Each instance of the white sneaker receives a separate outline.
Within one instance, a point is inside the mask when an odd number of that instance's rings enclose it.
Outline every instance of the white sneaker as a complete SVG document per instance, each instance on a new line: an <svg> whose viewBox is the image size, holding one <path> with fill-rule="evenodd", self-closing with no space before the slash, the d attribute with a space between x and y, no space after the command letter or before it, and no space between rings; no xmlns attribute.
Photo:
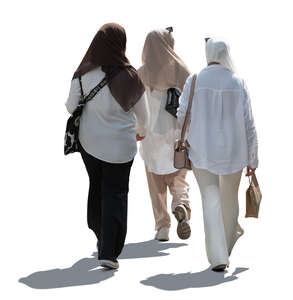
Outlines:
<svg viewBox="0 0 293 300"><path fill-rule="evenodd" d="M178 222L177 229L177 233L179 238L184 240L189 238L191 234L191 230L188 217L188 213L186 207L183 205L178 205L175 209L174 214Z"/></svg>
<svg viewBox="0 0 293 300"><path fill-rule="evenodd" d="M118 261L115 261L103 259L104 260L99 260L99 265L106 268L111 269L117 269L119 268L119 264Z"/></svg>
<svg viewBox="0 0 293 300"><path fill-rule="evenodd" d="M155 236L155 240L164 241L168 241L169 239L169 228L167 227L164 227L160 228L157 232Z"/></svg>

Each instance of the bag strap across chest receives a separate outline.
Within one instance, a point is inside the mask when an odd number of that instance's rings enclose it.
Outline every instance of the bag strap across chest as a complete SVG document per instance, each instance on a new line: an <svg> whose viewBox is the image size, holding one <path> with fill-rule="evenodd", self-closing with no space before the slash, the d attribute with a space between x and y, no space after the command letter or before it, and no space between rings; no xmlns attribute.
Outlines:
<svg viewBox="0 0 293 300"><path fill-rule="evenodd" d="M109 80L108 78L104 77L90 92L87 96L84 96L84 94L81 77L78 77L81 90L81 99L79 103L79 105L84 105L89 101L94 98L97 93L107 84L108 84Z"/></svg>
<svg viewBox="0 0 293 300"><path fill-rule="evenodd" d="M188 107L187 109L185 118L181 133L181 142L184 143L184 140L186 131L188 124L190 121L191 109L192 105L192 101L194 94L195 84L197 76L198 75L194 74L192 80L192 82L190 91Z"/></svg>

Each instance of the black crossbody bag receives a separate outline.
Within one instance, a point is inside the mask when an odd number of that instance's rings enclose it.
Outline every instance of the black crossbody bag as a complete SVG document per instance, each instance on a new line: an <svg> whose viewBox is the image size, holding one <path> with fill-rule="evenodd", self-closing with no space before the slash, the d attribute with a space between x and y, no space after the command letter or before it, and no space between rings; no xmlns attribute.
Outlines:
<svg viewBox="0 0 293 300"><path fill-rule="evenodd" d="M179 106L179 98L181 94L179 90L175 88L169 88L167 91L167 99L165 108L167 112L169 112L173 117L177 118L177 110Z"/></svg>
<svg viewBox="0 0 293 300"><path fill-rule="evenodd" d="M79 82L81 90L81 98L76 108L73 113L69 118L67 122L65 135L64 142L64 153L65 155L76 152L79 152L78 139L79 128L80 120L82 113L83 109L87 102L91 100L107 83L108 85L109 79L105 77L104 77L101 82L94 87L86 97L84 95L82 84L81 77L79 77Z"/></svg>

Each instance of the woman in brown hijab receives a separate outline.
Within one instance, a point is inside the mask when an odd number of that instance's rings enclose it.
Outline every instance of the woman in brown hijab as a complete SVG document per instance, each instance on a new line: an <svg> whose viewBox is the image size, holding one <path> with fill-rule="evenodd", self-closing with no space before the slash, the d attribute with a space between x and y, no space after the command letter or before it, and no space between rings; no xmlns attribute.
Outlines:
<svg viewBox="0 0 293 300"><path fill-rule="evenodd" d="M178 222L177 231L179 238L184 239L190 238L191 230L189 224L190 214L189 197L188 195L189 187L185 179L187 170L176 170L173 165L174 147L174 142L179 133L175 131L177 126L176 118L166 111L167 92L169 88L175 88L181 92L185 82L189 75L189 71L183 62L174 51L174 39L171 33L171 27L163 30L153 30L147 35L144 46L142 56L142 65L138 72L146 88L146 94L150 112L150 119L148 135L141 143L140 152L145 164L148 183L155 221L155 226L156 232L155 239L162 241L169 241L169 229L171 224L171 220L167 208L167 186L173 197L171 208Z"/></svg>
<svg viewBox="0 0 293 300"><path fill-rule="evenodd" d="M94 38L81 63L74 74L71 84L69 97L66 104L68 110L71 114L77 106L83 92L86 97L104 78L108 82L84 107L80 121L79 136L80 152L90 179L87 219L89 228L93 230L97 238L98 254L100 265L110 268L119 268L117 259L123 248L126 235L127 217L127 203L129 176L134 157L137 151L136 140L136 134L144 138L146 133L148 118L146 102L144 94L144 87L134 67L133 68L125 55L126 45L126 37L125 30L118 24L110 23L101 27Z"/></svg>

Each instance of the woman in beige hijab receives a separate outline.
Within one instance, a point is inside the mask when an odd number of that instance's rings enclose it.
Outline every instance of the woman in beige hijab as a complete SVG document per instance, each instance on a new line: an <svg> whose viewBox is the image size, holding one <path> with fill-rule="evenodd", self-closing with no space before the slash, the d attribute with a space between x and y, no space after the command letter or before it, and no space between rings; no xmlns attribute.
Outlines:
<svg viewBox="0 0 293 300"><path fill-rule="evenodd" d="M150 119L148 133L145 138L141 142L140 152L145 164L148 183L155 221L156 240L165 241L169 240L169 229L171 224L171 220L167 208L167 186L173 197L171 208L178 222L177 229L178 236L182 239L190 238L191 230L189 224L190 215L189 196L188 197L189 186L185 180L187 170L178 170L173 167L174 146L174 142L178 134L176 131L176 118L166 111L167 92L169 88L177 88L181 93L186 79L190 73L185 65L173 50L174 46L174 39L171 33L173 28L168 28L163 30L153 30L147 35L144 46L142 56L142 65L138 73L144 84L146 89L146 94L150 112Z"/></svg>

